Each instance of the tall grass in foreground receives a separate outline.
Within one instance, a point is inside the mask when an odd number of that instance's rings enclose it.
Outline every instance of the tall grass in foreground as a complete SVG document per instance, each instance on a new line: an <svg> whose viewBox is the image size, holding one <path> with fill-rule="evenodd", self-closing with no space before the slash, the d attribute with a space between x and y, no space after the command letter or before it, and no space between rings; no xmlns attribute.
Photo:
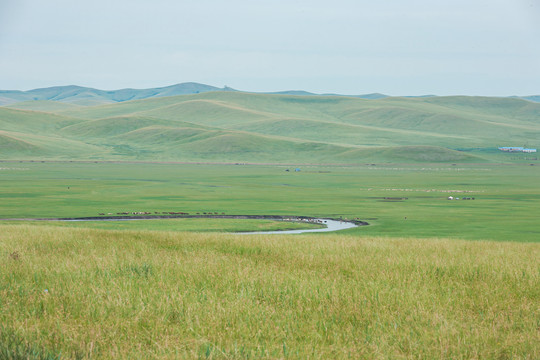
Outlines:
<svg viewBox="0 0 540 360"><path fill-rule="evenodd" d="M539 271L540 245L532 243L474 242L438 239L392 239L377 237L319 236L245 236L221 234L113 231L26 226L0 226L0 358L38 359L57 358L449 358L540 358L540 278Z"/></svg>

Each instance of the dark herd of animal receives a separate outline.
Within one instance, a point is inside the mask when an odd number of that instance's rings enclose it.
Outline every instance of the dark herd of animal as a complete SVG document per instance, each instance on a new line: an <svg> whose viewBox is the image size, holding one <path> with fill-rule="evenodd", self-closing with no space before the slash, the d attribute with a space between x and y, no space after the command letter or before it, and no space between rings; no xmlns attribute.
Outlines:
<svg viewBox="0 0 540 360"><path fill-rule="evenodd" d="M118 212L114 214L115 213L99 213L100 216L111 215L153 215L151 214L158 215L190 215L190 213L182 212L172 212L167 212ZM202 215L219 215L219 213L217 212L203 212ZM201 215L201 213L197 211L196 215ZM226 213L222 212L221 214L222 216Z"/></svg>

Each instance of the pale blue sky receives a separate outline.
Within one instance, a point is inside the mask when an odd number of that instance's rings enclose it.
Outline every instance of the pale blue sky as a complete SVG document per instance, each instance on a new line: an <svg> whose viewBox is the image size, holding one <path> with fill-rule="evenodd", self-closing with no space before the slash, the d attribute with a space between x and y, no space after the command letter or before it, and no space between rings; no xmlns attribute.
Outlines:
<svg viewBox="0 0 540 360"><path fill-rule="evenodd" d="M33 88L72 84L107 89L156 87L191 81L252 91L273 91L299 89L320 93L359 94L377 92L393 95L452 94L505 96L540 94L540 0L387 0L383 1L347 0L144 0L0 0L0 89L28 90Z"/></svg>

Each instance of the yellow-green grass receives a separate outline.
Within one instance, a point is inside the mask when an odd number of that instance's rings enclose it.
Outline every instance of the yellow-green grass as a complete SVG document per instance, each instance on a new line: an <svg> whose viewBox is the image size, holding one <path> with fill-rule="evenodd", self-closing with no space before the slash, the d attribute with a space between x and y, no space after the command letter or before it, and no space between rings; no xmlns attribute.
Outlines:
<svg viewBox="0 0 540 360"><path fill-rule="evenodd" d="M111 231L10 225L0 227L0 358L40 359L47 358L145 358L299 358L368 358L372 359L431 358L457 359L504 358L537 359L540 355L540 312L539 244L480 241L349 236L259 236L200 233Z"/></svg>
<svg viewBox="0 0 540 360"><path fill-rule="evenodd" d="M291 230L322 228L319 224L304 222L280 221L253 219L228 219L206 218L172 218L170 219L123 220L109 221L34 221L26 221L22 220L14 221L2 221L0 224L5 225L51 226L56 227L85 228L123 231L124 230L145 230L168 231L222 232L241 232L264 231Z"/></svg>

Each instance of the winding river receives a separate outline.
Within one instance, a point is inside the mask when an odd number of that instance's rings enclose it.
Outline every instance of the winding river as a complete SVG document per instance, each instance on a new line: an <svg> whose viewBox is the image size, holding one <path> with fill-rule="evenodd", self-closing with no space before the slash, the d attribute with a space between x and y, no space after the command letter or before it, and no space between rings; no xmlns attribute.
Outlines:
<svg viewBox="0 0 540 360"><path fill-rule="evenodd" d="M259 231L251 232L238 232L234 233L247 235L254 234L296 234L309 233L332 232L358 227L359 225L367 225L369 224L361 221L352 222L348 221L336 220L321 218L292 218L281 216L249 215L188 215L186 216L160 216L134 217L130 216L114 217L93 217L71 218L30 218L8 219L0 219L1 220L14 220L37 221L65 221L69 222L88 221L121 221L154 220L180 218L211 218L234 219L266 219L278 221L292 221L297 222L308 221L312 223L317 223L327 226L323 228L290 230Z"/></svg>
<svg viewBox="0 0 540 360"><path fill-rule="evenodd" d="M337 231L357 227L359 226L351 222L326 219L315 219L315 222L319 222L327 226L326 228L308 229L293 230L269 231L246 232L236 233L237 234L244 234L248 235L253 234L296 234L307 233L330 232Z"/></svg>

